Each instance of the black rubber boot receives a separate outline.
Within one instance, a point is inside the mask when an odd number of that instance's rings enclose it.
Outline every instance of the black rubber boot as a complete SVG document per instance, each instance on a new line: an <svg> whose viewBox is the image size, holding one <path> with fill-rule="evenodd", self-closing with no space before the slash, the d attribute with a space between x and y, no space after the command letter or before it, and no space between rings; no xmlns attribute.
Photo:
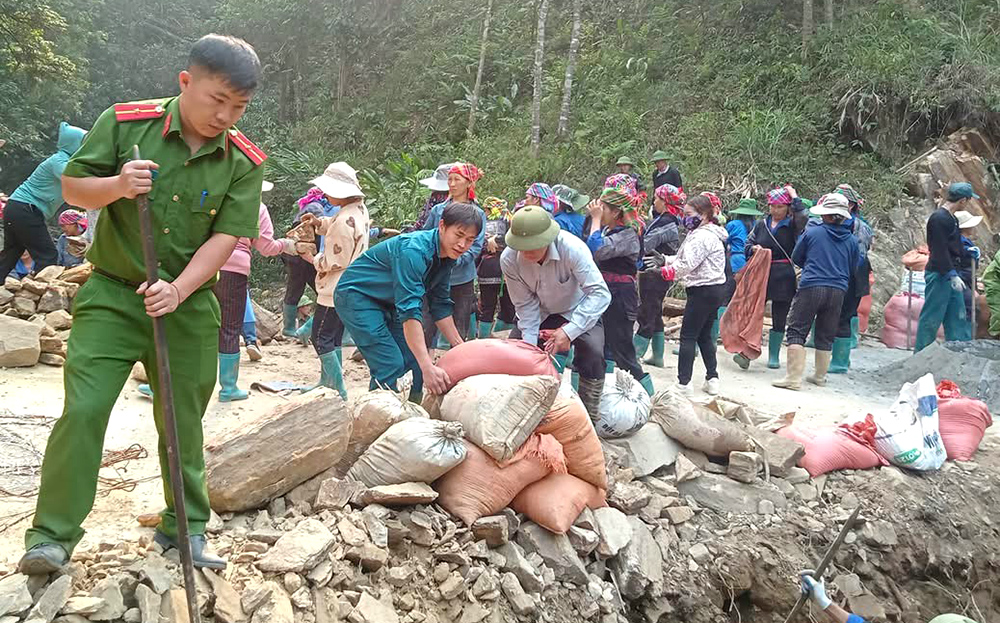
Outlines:
<svg viewBox="0 0 1000 623"><path fill-rule="evenodd" d="M227 565L226 560L205 551L207 547L207 540L205 535L189 535L190 546L191 545L193 565L197 568L206 568L220 570L226 569ZM158 530L154 534L154 542L161 546L165 551L177 547L175 542Z"/></svg>
<svg viewBox="0 0 1000 623"><path fill-rule="evenodd" d="M23 555L18 565L18 572L27 575L47 575L58 570L69 561L69 556L62 546L52 543L44 543L35 546Z"/></svg>
<svg viewBox="0 0 1000 623"><path fill-rule="evenodd" d="M601 378L595 379L588 379L581 377L579 380L578 393L583 404L591 419L596 422L599 418L600 414L600 404L605 380L603 376Z"/></svg>

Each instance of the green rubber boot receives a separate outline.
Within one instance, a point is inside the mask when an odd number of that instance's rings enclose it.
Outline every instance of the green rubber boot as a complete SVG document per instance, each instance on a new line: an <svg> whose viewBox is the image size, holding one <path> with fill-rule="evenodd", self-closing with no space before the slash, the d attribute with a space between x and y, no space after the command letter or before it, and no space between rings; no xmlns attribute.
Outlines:
<svg viewBox="0 0 1000 623"><path fill-rule="evenodd" d="M450 349L450 344L444 336L438 332L435 349L446 351Z"/></svg>
<svg viewBox="0 0 1000 623"><path fill-rule="evenodd" d="M780 369L780 354L785 335L784 332L779 332L771 330L768 337L768 369Z"/></svg>
<svg viewBox="0 0 1000 623"><path fill-rule="evenodd" d="M514 325L505 322L501 320L497 319L495 323L494 330L498 332L501 331L510 330L514 328Z"/></svg>
<svg viewBox="0 0 1000 623"><path fill-rule="evenodd" d="M811 327L805 347L815 348L815 321Z"/></svg>
<svg viewBox="0 0 1000 623"><path fill-rule="evenodd" d="M851 349L855 349L858 348L859 342L859 331L860 319L857 315L851 318Z"/></svg>
<svg viewBox="0 0 1000 623"><path fill-rule="evenodd" d="M748 370L752 361L741 353L736 353L733 357L734 362L743 370Z"/></svg>
<svg viewBox="0 0 1000 623"><path fill-rule="evenodd" d="M605 360L606 365L605 372L606 374L610 374L614 372L615 366L615 362L612 360Z"/></svg>
<svg viewBox="0 0 1000 623"><path fill-rule="evenodd" d="M713 325L711 334L713 343L717 343L719 338L720 332L720 322L722 317L726 311L727 307L720 307L718 310L717 317Z"/></svg>
<svg viewBox="0 0 1000 623"><path fill-rule="evenodd" d="M575 351L572 344L567 354L566 367L572 367L574 358Z"/></svg>
<svg viewBox="0 0 1000 623"><path fill-rule="evenodd" d="M244 400L249 397L248 392L241 390L237 387L237 383L239 375L240 353L233 354L219 353L219 381L222 388L219 393L219 401L226 402Z"/></svg>
<svg viewBox="0 0 1000 623"><path fill-rule="evenodd" d="M634 334L633 341L637 359L641 359L646 353L650 344L651 340L638 334Z"/></svg>
<svg viewBox="0 0 1000 623"><path fill-rule="evenodd" d="M336 347L334 351L338 360L339 363L340 361L341 368L343 364L342 347Z"/></svg>
<svg viewBox="0 0 1000 623"><path fill-rule="evenodd" d="M148 398L153 399L154 395L150 385L148 384L141 384L137 387L137 391L142 395Z"/></svg>
<svg viewBox="0 0 1000 623"><path fill-rule="evenodd" d="M832 361L830 366L828 372L834 374L846 374L850 368L851 338L843 338L837 337L834 341L832 348Z"/></svg>
<svg viewBox="0 0 1000 623"><path fill-rule="evenodd" d="M355 346L355 343L349 331L345 327L344 334L342 340L342 344L346 346Z"/></svg>
<svg viewBox="0 0 1000 623"><path fill-rule="evenodd" d="M336 390L344 400L347 400L347 392L343 377L341 363L338 357L338 352L335 350L319 356L321 367L321 376L319 385Z"/></svg>
<svg viewBox="0 0 1000 623"><path fill-rule="evenodd" d="M478 325L478 337L482 339L492 338L492 333L493 323L481 322Z"/></svg>
<svg viewBox="0 0 1000 623"><path fill-rule="evenodd" d="M580 378L579 373L573 371L571 374L571 385L574 391L578 391Z"/></svg>
<svg viewBox="0 0 1000 623"><path fill-rule="evenodd" d="M563 373L567 366L568 352L566 353L560 353L553 356L554 362L553 362L556 369L560 374Z"/></svg>
<svg viewBox="0 0 1000 623"><path fill-rule="evenodd" d="M652 397L654 393L654 389L652 380L650 375L647 373L639 382L640 384L650 397Z"/></svg>
<svg viewBox="0 0 1000 623"><path fill-rule="evenodd" d="M297 340L304 346L308 346L310 342L313 323L313 316L310 316L308 319L294 334Z"/></svg>
<svg viewBox="0 0 1000 623"><path fill-rule="evenodd" d="M647 365L663 368L664 366L665 338L663 330L658 332L654 333L651 339L651 356L643 362Z"/></svg>
<svg viewBox="0 0 1000 623"><path fill-rule="evenodd" d="M283 327L282 334L286 337L294 338L296 332L298 307L295 305L291 305L285 304L283 307Z"/></svg>

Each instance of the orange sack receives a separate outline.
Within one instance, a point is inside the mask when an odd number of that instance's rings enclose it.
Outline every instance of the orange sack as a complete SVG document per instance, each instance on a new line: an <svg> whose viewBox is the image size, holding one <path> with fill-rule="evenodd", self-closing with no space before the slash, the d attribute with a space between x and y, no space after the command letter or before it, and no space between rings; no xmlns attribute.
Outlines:
<svg viewBox="0 0 1000 623"><path fill-rule="evenodd" d="M602 446L588 414L580 399L575 394L560 392L548 413L536 428L537 433L552 435L562 447L566 460L567 472L583 480L600 489L607 489L607 477Z"/></svg>
<svg viewBox="0 0 1000 623"><path fill-rule="evenodd" d="M447 351L436 364L448 373L451 383L448 389L468 377L484 374L504 374L518 376L549 375L558 378L559 376L549 356L542 350L521 340L479 339L463 343Z"/></svg>
<svg viewBox="0 0 1000 623"><path fill-rule="evenodd" d="M511 505L514 510L525 515L532 521L553 533L562 534L567 532L585 508L597 509L607 506L606 499L606 492L570 474L558 474L554 473L530 485L515 497Z"/></svg>
<svg viewBox="0 0 1000 623"><path fill-rule="evenodd" d="M565 459L557 441L550 435L533 434L521 447L511 461L502 468L495 460L474 444L466 440L467 459L434 482L433 487L439 494L437 504L470 526L479 518L499 513L527 486L554 472L566 472Z"/></svg>

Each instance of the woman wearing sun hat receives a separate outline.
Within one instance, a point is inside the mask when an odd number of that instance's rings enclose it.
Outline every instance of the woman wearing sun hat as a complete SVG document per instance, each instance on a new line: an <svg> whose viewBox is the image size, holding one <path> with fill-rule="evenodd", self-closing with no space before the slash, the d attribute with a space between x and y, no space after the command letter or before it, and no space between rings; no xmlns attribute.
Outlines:
<svg viewBox="0 0 1000 623"><path fill-rule="evenodd" d="M449 191L448 180L449 173L454 166L461 163L453 162L439 165L431 176L419 180L420 184L428 188L431 192L421 209L417 219L413 224L402 229L402 234L422 229L425 222L432 209L437 205L447 200Z"/></svg>
<svg viewBox="0 0 1000 623"><path fill-rule="evenodd" d="M963 210L955 213L955 217L958 221L962 243L966 253L959 262L958 273L967 287L963 292L965 299L966 311L971 323L972 309L975 287L973 280L973 268L974 258L973 253L969 249L978 247L967 235L983 221L982 215L975 215Z"/></svg>

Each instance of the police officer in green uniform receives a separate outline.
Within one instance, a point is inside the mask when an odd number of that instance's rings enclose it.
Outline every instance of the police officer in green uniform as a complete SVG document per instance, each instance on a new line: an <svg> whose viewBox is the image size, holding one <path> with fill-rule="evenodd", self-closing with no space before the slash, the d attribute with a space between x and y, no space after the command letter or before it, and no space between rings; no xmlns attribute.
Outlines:
<svg viewBox="0 0 1000 623"><path fill-rule="evenodd" d="M93 506L106 429L112 408L135 362L143 361L155 393L159 390L151 317L165 317L189 529L195 566L225 568L225 561L206 552L205 526L210 514L204 467L202 419L215 386L220 307L211 289L218 271L235 248L238 237L256 238L265 155L232 126L243 114L258 83L262 66L252 47L241 39L207 34L192 47L187 69L179 74L180 96L156 101L115 105L101 115L63 172L63 194L71 204L102 212L88 257L95 271L75 297L73 324L64 371L65 407L49 438L44 459L36 511L18 570L27 574L50 573L64 564L84 533L81 525ZM161 408L156 402L153 416L161 440L158 446L166 507L154 538L163 548L175 547L177 526L170 484ZM135 196L147 193L152 214L161 281L147 287ZM139 146L143 160L131 160L134 144Z"/></svg>

